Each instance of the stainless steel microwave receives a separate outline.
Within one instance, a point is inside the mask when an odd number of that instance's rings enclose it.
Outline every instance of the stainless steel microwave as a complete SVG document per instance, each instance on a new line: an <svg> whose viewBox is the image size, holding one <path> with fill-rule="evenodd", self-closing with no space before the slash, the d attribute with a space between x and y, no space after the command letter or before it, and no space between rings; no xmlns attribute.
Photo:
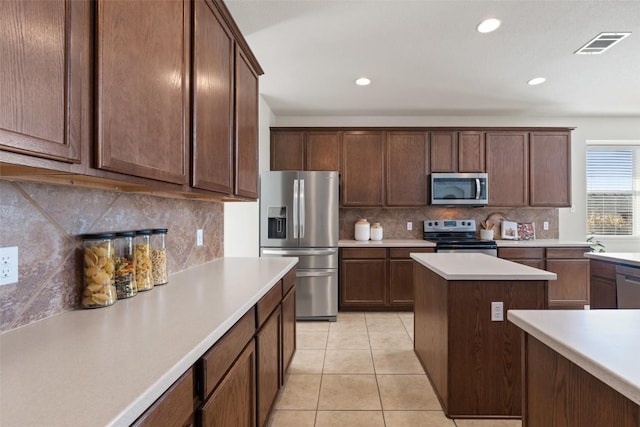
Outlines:
<svg viewBox="0 0 640 427"><path fill-rule="evenodd" d="M488 175L485 173L431 173L431 205L452 205L483 206L488 204Z"/></svg>

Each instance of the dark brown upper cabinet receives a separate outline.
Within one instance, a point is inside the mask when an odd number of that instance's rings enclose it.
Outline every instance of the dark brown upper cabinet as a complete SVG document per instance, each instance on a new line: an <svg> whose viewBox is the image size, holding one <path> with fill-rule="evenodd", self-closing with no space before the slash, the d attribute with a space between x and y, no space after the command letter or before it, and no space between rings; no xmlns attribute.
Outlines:
<svg viewBox="0 0 640 427"><path fill-rule="evenodd" d="M90 139L91 100L90 96L91 74L91 2L60 0L41 1L0 1L0 8L0 57L0 91L2 98L0 105L0 149L70 163L79 163L81 159L81 145Z"/></svg>
<svg viewBox="0 0 640 427"><path fill-rule="evenodd" d="M485 172L485 149L484 132L476 131L438 131L430 133L430 166L431 172L442 173L451 173L458 172L462 173L473 172Z"/></svg>
<svg viewBox="0 0 640 427"><path fill-rule="evenodd" d="M530 137L530 205L546 207L571 207L571 138L569 132L531 132Z"/></svg>
<svg viewBox="0 0 640 427"><path fill-rule="evenodd" d="M428 141L426 132L399 132L393 131L388 133L386 147L386 206L420 206L427 205L427 183Z"/></svg>
<svg viewBox="0 0 640 427"><path fill-rule="evenodd" d="M486 166L488 175L489 193L489 205L499 207L519 207L528 206L529 201L528 186L529 167L528 150L529 139L528 132L486 132Z"/></svg>
<svg viewBox="0 0 640 427"><path fill-rule="evenodd" d="M296 170L319 171L340 171L340 159L342 133L334 131L280 131L271 130L270 170Z"/></svg>
<svg viewBox="0 0 640 427"><path fill-rule="evenodd" d="M193 48L193 90L192 103L193 107L192 152L193 157L191 174L193 187L232 195L234 188L233 100L234 80L234 41L233 36L218 11L203 0L196 0L193 4L194 9Z"/></svg>
<svg viewBox="0 0 640 427"><path fill-rule="evenodd" d="M258 111L259 96L258 91L258 71L255 70L245 52L236 45L235 66L235 164L235 195L251 199L258 199L258 176L259 172L258 155L259 150L258 143L259 124Z"/></svg>
<svg viewBox="0 0 640 427"><path fill-rule="evenodd" d="M187 183L189 150L189 85L191 0L158 2L140 1L114 1L98 0L96 21L97 121L97 168L105 170L179 184Z"/></svg>
<svg viewBox="0 0 640 427"><path fill-rule="evenodd" d="M342 206L385 206L385 138L386 132L378 131L347 131L343 133L342 150Z"/></svg>

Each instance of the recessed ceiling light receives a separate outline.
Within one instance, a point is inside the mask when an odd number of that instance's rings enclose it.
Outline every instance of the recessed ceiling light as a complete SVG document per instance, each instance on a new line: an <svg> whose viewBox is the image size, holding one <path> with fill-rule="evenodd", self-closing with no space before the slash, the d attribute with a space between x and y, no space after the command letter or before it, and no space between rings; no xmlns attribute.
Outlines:
<svg viewBox="0 0 640 427"><path fill-rule="evenodd" d="M360 86L366 86L370 84L371 82L370 78L362 77L355 80L355 83Z"/></svg>
<svg viewBox="0 0 640 427"><path fill-rule="evenodd" d="M481 33L487 33L495 31L496 29L500 27L501 23L502 22L498 19L494 18L490 18L481 22L477 27L477 31Z"/></svg>
<svg viewBox="0 0 640 427"><path fill-rule="evenodd" d="M542 77L537 77L528 81L527 83L532 86L538 85L544 83L546 80L546 78Z"/></svg>

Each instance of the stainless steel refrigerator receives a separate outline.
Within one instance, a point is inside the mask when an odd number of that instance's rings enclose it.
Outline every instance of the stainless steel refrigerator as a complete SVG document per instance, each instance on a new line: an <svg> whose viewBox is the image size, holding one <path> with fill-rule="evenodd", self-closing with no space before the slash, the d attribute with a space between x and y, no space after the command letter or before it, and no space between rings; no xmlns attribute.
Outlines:
<svg viewBox="0 0 640 427"><path fill-rule="evenodd" d="M304 320L314 320L323 319L336 321L338 306L338 250L339 228L338 216L339 206L339 172L308 171L270 171L261 174L260 191L260 255L266 257L294 256L299 258L296 277L296 318Z"/></svg>

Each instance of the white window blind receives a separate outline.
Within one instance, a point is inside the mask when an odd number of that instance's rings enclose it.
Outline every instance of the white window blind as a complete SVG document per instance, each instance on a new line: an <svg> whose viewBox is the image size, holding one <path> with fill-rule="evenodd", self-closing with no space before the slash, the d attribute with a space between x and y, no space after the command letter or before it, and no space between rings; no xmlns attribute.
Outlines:
<svg viewBox="0 0 640 427"><path fill-rule="evenodd" d="M640 228L640 212L638 208L640 201L640 147L588 147L587 152L587 233L597 235L612 235L616 236L637 235Z"/></svg>

